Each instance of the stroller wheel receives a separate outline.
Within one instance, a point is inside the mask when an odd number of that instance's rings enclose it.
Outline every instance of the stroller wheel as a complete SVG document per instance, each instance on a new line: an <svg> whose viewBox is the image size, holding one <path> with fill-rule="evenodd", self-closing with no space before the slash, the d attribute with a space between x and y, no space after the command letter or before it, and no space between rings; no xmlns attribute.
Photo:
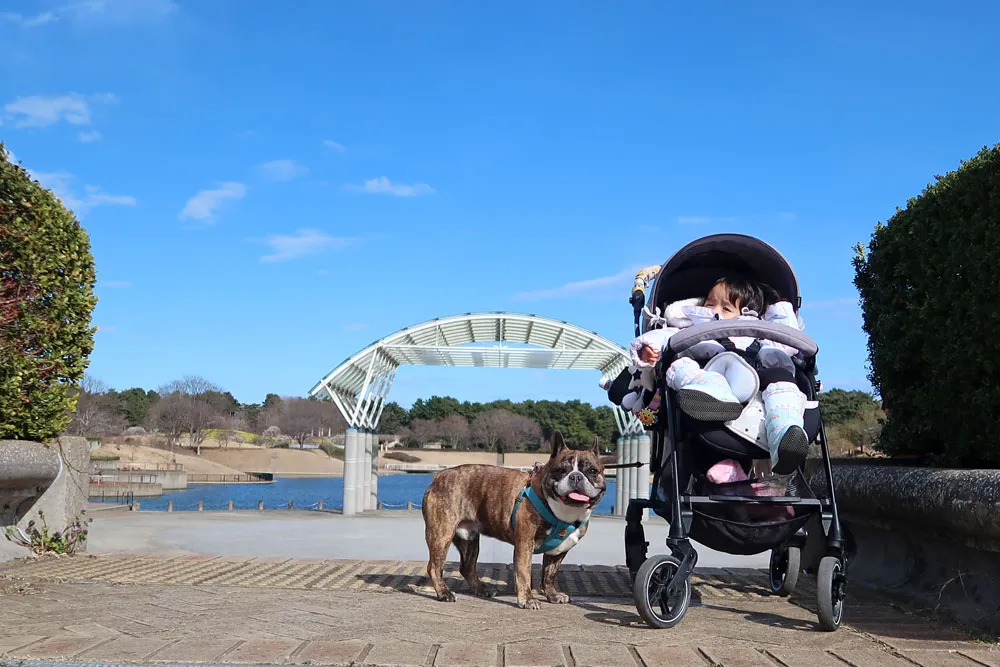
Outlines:
<svg viewBox="0 0 1000 667"><path fill-rule="evenodd" d="M674 581L679 577L680 561L672 556L656 555L643 562L636 575L633 590L636 607L643 620L651 627L662 629L673 627L683 618L689 606L691 595L690 580L686 577L681 581ZM673 583L674 591L668 591Z"/></svg>
<svg viewBox="0 0 1000 667"><path fill-rule="evenodd" d="M771 555L769 573L770 592L784 597L790 595L795 589L801 569L801 552L799 547L791 546L783 550L773 549Z"/></svg>
<svg viewBox="0 0 1000 667"><path fill-rule="evenodd" d="M845 595L846 578L840 558L830 556L825 556L820 563L817 576L817 605L820 628L825 631L834 631L839 628L843 614L843 603Z"/></svg>

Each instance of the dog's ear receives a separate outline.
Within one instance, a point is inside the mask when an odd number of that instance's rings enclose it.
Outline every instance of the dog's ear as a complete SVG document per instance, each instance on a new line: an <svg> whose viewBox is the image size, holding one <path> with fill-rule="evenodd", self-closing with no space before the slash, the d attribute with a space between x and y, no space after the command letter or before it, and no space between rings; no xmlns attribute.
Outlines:
<svg viewBox="0 0 1000 667"><path fill-rule="evenodd" d="M600 457L599 436L595 436L593 445L591 450L595 456Z"/></svg>
<svg viewBox="0 0 1000 667"><path fill-rule="evenodd" d="M565 449L567 446L560 431L554 431L552 435L552 452L550 458L554 458Z"/></svg>

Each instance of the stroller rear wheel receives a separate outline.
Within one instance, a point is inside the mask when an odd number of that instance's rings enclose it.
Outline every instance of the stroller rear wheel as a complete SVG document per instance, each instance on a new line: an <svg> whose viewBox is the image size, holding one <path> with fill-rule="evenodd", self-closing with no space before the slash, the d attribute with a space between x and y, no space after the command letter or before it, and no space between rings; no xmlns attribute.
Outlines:
<svg viewBox="0 0 1000 667"><path fill-rule="evenodd" d="M671 628L682 620L690 604L691 586L688 578L684 577L683 581L677 581L680 570L680 561L672 556L664 555L655 555L646 560L640 567L636 575L633 588L634 600L638 611L643 620L651 627L660 629Z"/></svg>
<svg viewBox="0 0 1000 667"><path fill-rule="evenodd" d="M772 550L769 571L769 580L771 592L784 597L790 595L795 589L801 569L801 551L799 547L791 546L781 550L776 549Z"/></svg>
<svg viewBox="0 0 1000 667"><path fill-rule="evenodd" d="M834 631L839 628L843 614L843 603L845 595L846 578L840 558L832 556L825 556L820 563L817 575L817 606L820 628L825 631Z"/></svg>

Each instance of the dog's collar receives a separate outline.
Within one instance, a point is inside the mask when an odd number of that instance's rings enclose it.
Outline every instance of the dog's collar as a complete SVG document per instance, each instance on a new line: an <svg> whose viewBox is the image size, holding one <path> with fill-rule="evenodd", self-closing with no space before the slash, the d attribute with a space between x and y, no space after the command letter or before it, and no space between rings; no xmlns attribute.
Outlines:
<svg viewBox="0 0 1000 667"><path fill-rule="evenodd" d="M522 489L515 503L511 518L511 527L516 530L516 519L519 506L523 499L527 498L542 517L550 526L550 530L541 545L535 549L534 554L540 554L545 553L559 546L575 530L589 522L587 521L570 523L559 520L545 503L534 491L531 486Z"/></svg>

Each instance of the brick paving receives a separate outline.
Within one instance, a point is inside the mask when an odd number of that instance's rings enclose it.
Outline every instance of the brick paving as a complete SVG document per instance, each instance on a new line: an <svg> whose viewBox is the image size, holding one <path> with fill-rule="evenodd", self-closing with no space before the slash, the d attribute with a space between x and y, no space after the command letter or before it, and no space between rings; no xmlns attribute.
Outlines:
<svg viewBox="0 0 1000 667"><path fill-rule="evenodd" d="M89 556L21 562L0 566L0 656L21 660L59 660L148 663L300 664L447 667L587 667L722 666L727 667L866 667L870 665L938 667L1000 667L1000 651L988 644L972 641L958 631L903 612L875 596L852 587L841 631L828 633L818 631L808 584L800 596L786 599L769 595L763 572L743 570L699 570L693 578L694 600L686 618L672 630L652 630L641 622L631 601L627 575L619 568L569 567L561 575L561 585L575 598L569 605L545 605L538 611L520 610L509 588L510 566L482 564L480 572L502 587L501 595L491 601L472 598L452 567L450 584L460 597L457 603L441 604L430 596L420 563L400 561L349 561L186 556L174 557L124 556Z"/></svg>

